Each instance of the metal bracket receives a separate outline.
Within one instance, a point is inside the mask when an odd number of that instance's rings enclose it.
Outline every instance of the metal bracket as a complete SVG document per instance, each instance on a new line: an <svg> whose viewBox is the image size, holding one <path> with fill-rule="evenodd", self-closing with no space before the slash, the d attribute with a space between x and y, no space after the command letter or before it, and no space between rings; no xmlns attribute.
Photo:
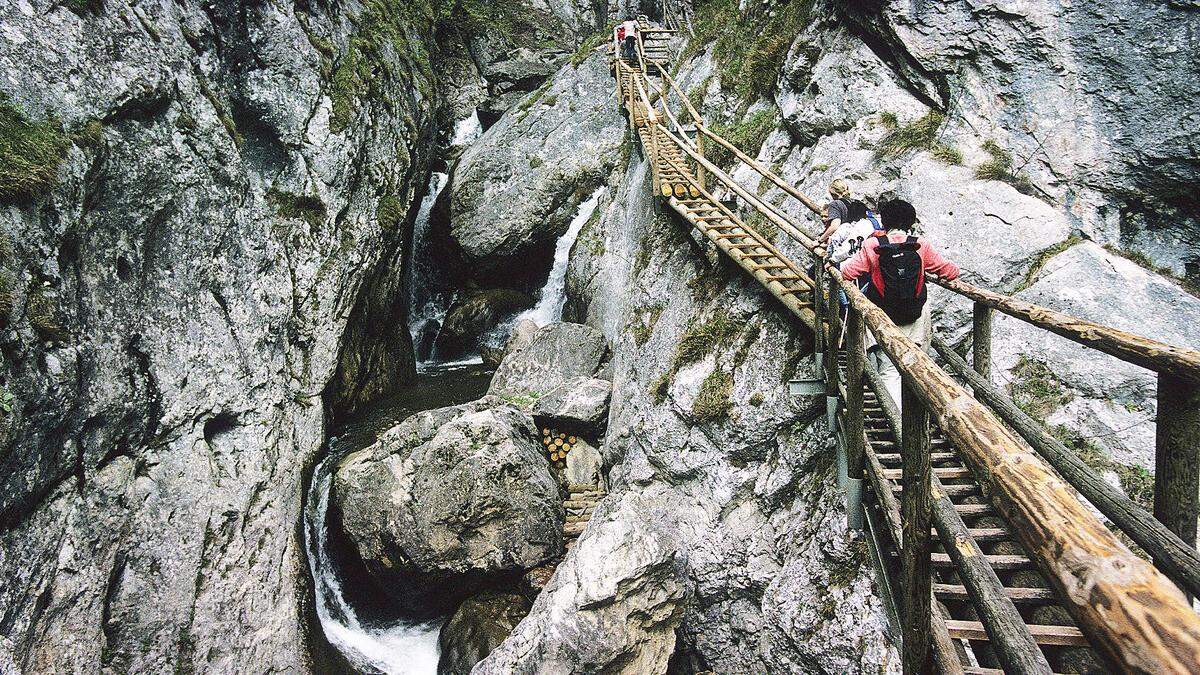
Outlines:
<svg viewBox="0 0 1200 675"><path fill-rule="evenodd" d="M789 394L795 396L816 396L825 394L825 386L823 380L819 379L806 379L802 380L791 380L788 382Z"/></svg>

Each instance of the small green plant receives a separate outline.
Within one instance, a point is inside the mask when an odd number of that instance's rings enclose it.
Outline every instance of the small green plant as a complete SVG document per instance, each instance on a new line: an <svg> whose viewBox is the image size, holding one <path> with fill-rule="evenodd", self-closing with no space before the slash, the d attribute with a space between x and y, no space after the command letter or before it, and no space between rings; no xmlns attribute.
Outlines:
<svg viewBox="0 0 1200 675"><path fill-rule="evenodd" d="M299 195L283 191L273 187L267 191L267 198L274 206L277 214L281 217L287 219L300 219L315 227L322 225L328 217L327 208L323 201L315 195Z"/></svg>
<svg viewBox="0 0 1200 675"><path fill-rule="evenodd" d="M651 306L641 308L636 311L632 328L631 329L635 341L638 346L644 345L649 339L653 333L655 327L665 308L665 304L659 303Z"/></svg>
<svg viewBox="0 0 1200 675"><path fill-rule="evenodd" d="M764 395L760 392L756 392L751 396L749 400L749 404L755 407L759 407L764 403L765 399Z"/></svg>
<svg viewBox="0 0 1200 675"><path fill-rule="evenodd" d="M1015 380L1009 386L1009 391L1015 403L1034 419L1042 419L1073 400L1073 395L1066 390L1051 370L1044 362L1021 355L1011 372Z"/></svg>
<svg viewBox="0 0 1200 675"><path fill-rule="evenodd" d="M1055 425L1049 429L1051 434L1065 446L1076 453L1089 467L1100 473L1111 472L1115 473L1124 492L1136 503L1148 510L1153 509L1153 475L1146 469L1138 465L1120 463L1113 460L1096 444L1076 431L1062 425Z"/></svg>
<svg viewBox="0 0 1200 675"><path fill-rule="evenodd" d="M576 68L584 62L599 47L611 39L615 23L611 23L596 33L584 39L571 57L569 62Z"/></svg>
<svg viewBox="0 0 1200 675"><path fill-rule="evenodd" d="M27 198L43 194L58 182L58 169L70 145L70 139L58 121L53 118L37 122L31 121L4 95L0 93L0 202Z"/></svg>
<svg viewBox="0 0 1200 675"><path fill-rule="evenodd" d="M994 141L989 139L983 145L983 150L993 158L977 166L974 171L975 177L984 180L994 180L1004 182L1009 184L1022 193L1029 194L1034 190L1033 184L1025 174L1015 172L1012 154Z"/></svg>
<svg viewBox="0 0 1200 675"><path fill-rule="evenodd" d="M671 373L668 372L661 375L652 382L649 387L649 394L656 404L661 405L666 399L668 395L671 378Z"/></svg>
<svg viewBox="0 0 1200 675"><path fill-rule="evenodd" d="M725 310L718 310L709 320L690 325L683 335L677 346L671 369L673 373L686 366L700 361L710 354L716 348L725 344L745 326L744 321L734 320Z"/></svg>
<svg viewBox="0 0 1200 675"><path fill-rule="evenodd" d="M542 395L538 392L528 392L524 393L515 393L501 394L499 398L515 406L522 408L529 408L533 406Z"/></svg>
<svg viewBox="0 0 1200 675"><path fill-rule="evenodd" d="M895 116L890 113L881 113L881 123L891 130L880 142L875 151L876 157L880 159L895 158L911 150L922 150L930 152L934 158L949 164L962 164L962 155L957 149L940 139L940 130L945 120L945 116L936 111L931 111L908 125L900 126Z"/></svg>
<svg viewBox="0 0 1200 675"><path fill-rule="evenodd" d="M7 416L11 416L13 409L15 397L7 388L0 384L0 412Z"/></svg>
<svg viewBox="0 0 1200 675"><path fill-rule="evenodd" d="M725 372L718 367L704 380L693 403L692 415L697 422L708 422L726 418L732 407L731 397L733 382L733 378L731 374Z"/></svg>
<svg viewBox="0 0 1200 675"><path fill-rule="evenodd" d="M13 282L10 274L6 271L0 269L0 323L9 317L15 305L15 294L13 288Z"/></svg>
<svg viewBox="0 0 1200 675"><path fill-rule="evenodd" d="M81 15L87 13L97 13L103 9L103 0L63 0L63 6L75 13Z"/></svg>
<svg viewBox="0 0 1200 675"><path fill-rule="evenodd" d="M530 155L528 162L530 168L535 169L539 168L544 165L544 160L542 157L535 155Z"/></svg>
<svg viewBox="0 0 1200 675"><path fill-rule="evenodd" d="M743 221L748 227L756 232L769 241L774 241L780 233L779 227L760 212L756 210L749 214Z"/></svg>

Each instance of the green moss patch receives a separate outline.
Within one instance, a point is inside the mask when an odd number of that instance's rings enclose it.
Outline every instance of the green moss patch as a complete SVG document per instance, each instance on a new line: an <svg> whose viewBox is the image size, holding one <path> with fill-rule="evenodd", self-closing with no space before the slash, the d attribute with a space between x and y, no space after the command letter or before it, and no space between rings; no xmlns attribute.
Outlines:
<svg viewBox="0 0 1200 675"><path fill-rule="evenodd" d="M1083 241L1082 237L1077 234L1072 233L1067 239L1052 245L1034 255L1031 261L1031 266L1026 272L1022 280L1014 290L1014 293L1027 289L1033 284L1037 276L1051 259Z"/></svg>
<svg viewBox="0 0 1200 675"><path fill-rule="evenodd" d="M673 373L688 365L701 361L719 347L727 344L745 325L744 321L734 319L724 310L717 312L708 320L691 324L685 332L677 346L671 369Z"/></svg>
<svg viewBox="0 0 1200 675"><path fill-rule="evenodd" d="M776 112L773 108L767 108L758 111L732 124L715 124L711 125L714 132L721 136L744 153L752 157L756 155L769 136L777 127L779 122ZM710 161L723 169L727 170L735 164L735 157L732 153L716 143L710 143L705 146L705 155Z"/></svg>
<svg viewBox="0 0 1200 675"><path fill-rule="evenodd" d="M392 231L399 227L406 215L407 211L400 199L392 195L388 195L380 199L376 211L376 216L378 224L386 231ZM324 204L321 204L321 211L324 212Z"/></svg>
<svg viewBox="0 0 1200 675"><path fill-rule="evenodd" d="M1170 268L1158 265L1146 255L1140 252L1122 249L1107 243L1103 248L1110 253L1125 258L1146 269L1168 278L1176 282L1187 292L1200 298L1200 281L1180 276Z"/></svg>
<svg viewBox="0 0 1200 675"><path fill-rule="evenodd" d="M0 94L0 200L8 201L28 198L44 194L57 183L59 167L72 141L57 120L31 121L7 97Z"/></svg>
<svg viewBox="0 0 1200 675"><path fill-rule="evenodd" d="M1099 473L1114 472L1117 476L1123 491L1136 503L1148 510L1152 510L1154 481L1152 474L1142 466L1116 462L1109 457L1106 452L1089 439L1063 425L1056 425L1050 428L1051 434L1065 446L1073 451L1090 467Z"/></svg>
<svg viewBox="0 0 1200 675"><path fill-rule="evenodd" d="M650 306L640 308L635 312L633 322L630 329L633 335L635 341L638 346L644 345L652 335L653 331L665 308L661 302Z"/></svg>
<svg viewBox="0 0 1200 675"><path fill-rule="evenodd" d="M328 216L327 207L321 199L314 195L299 195L272 188L267 192L267 200L271 202L279 216L286 219L298 219L303 220L315 228L324 224Z"/></svg>
<svg viewBox="0 0 1200 675"><path fill-rule="evenodd" d="M42 339L49 342L63 342L69 335L57 317L57 308L51 300L39 290L34 290L28 296L26 308L26 314L31 326Z"/></svg>

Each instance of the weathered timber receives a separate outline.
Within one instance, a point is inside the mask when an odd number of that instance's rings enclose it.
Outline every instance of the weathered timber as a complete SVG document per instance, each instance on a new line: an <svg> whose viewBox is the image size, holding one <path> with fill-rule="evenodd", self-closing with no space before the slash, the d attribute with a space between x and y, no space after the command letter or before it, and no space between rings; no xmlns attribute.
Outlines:
<svg viewBox="0 0 1200 675"><path fill-rule="evenodd" d="M1015 528L1015 533L1056 589L1070 613L1104 654L1121 669L1180 673L1200 672L1200 619L1169 580L1126 548L1074 495L1068 485L1058 477L1016 436L895 327L882 310L869 301L851 282L841 283L852 304L860 310L879 344L911 382L991 496L993 504Z"/></svg>
<svg viewBox="0 0 1200 675"><path fill-rule="evenodd" d="M1154 500L1154 516L1186 544L1190 553L1194 554L1197 538L1197 519L1200 514L1200 384L1161 372L1158 378L1158 400L1156 430L1156 450ZM1200 588L1190 584L1189 591L1200 596ZM1200 576L1200 565L1193 564L1192 572Z"/></svg>
<svg viewBox="0 0 1200 675"><path fill-rule="evenodd" d="M986 304L976 301L973 306L973 318L972 365L975 371L986 381L990 381L991 371L991 359L993 310Z"/></svg>
<svg viewBox="0 0 1200 675"><path fill-rule="evenodd" d="M1047 645L1088 647L1089 643L1078 628L1071 626L1045 625L1028 625L1029 630L1038 644ZM980 622L974 621L947 620L947 627L954 638L983 641L989 640L989 636Z"/></svg>
<svg viewBox="0 0 1200 675"><path fill-rule="evenodd" d="M939 337L934 336L932 344L949 368L966 382L984 402L1025 439L1076 490L1153 558L1161 570L1194 594L1200 595L1200 553L1128 497L1118 488L1108 482L1073 452L1048 433L1042 425L1016 406L1011 399L997 387L981 377ZM1188 440L1194 453L1196 434L1194 430Z"/></svg>
<svg viewBox="0 0 1200 675"><path fill-rule="evenodd" d="M904 465L902 481L904 488L901 501L903 534L901 584L901 606L903 633L902 648L903 671L907 674L933 673L933 664L927 639L930 632L931 610L931 578L930 503L929 416L923 400L913 392L911 383L905 378L902 387L903 453Z"/></svg>
<svg viewBox="0 0 1200 675"><path fill-rule="evenodd" d="M1066 338L1151 370L1200 383L1200 350L1173 346L1138 335L1075 317L1009 296L982 289L958 280L951 281L930 276L935 283L983 304Z"/></svg>

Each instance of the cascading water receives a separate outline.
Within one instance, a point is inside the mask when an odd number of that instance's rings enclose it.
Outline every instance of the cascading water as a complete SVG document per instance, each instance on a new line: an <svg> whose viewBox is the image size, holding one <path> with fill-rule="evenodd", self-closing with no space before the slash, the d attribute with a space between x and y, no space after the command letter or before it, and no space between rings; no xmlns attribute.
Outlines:
<svg viewBox="0 0 1200 675"><path fill-rule="evenodd" d="M423 370L434 358L434 348L437 336L453 296L453 291L440 282L440 277L430 247L430 223L433 207L448 183L448 175L444 173L433 173L426 193L419 206L412 233L412 250L405 281L408 292L409 326L419 370Z"/></svg>
<svg viewBox="0 0 1200 675"><path fill-rule="evenodd" d="M333 477L338 465L347 454L374 444L381 432L398 424L417 411L461 403L478 398L486 392L491 375L484 369L443 364L430 368L430 372L418 376L416 383L368 410L328 440L326 457L315 468L309 485L304 516L305 547L315 592L315 609L326 638L359 672L392 675L431 675L436 672L439 659L438 634L446 619L418 622L401 619L404 607L391 607L393 618L367 619L348 602L337 558L331 550L328 514Z"/></svg>
<svg viewBox="0 0 1200 675"><path fill-rule="evenodd" d="M567 230L559 239L556 245L552 268L545 284L541 290L537 304L532 308L518 315L508 326L529 318L540 326L561 320L565 301L565 283L571 250L585 224L591 219L606 188L601 187L582 203Z"/></svg>
<svg viewBox="0 0 1200 675"><path fill-rule="evenodd" d="M450 144L452 148L457 148L467 146L479 138L483 131L481 122L478 115L478 110L474 110L471 116L458 121L455 125L452 139Z"/></svg>
<svg viewBox="0 0 1200 675"><path fill-rule="evenodd" d="M438 636L442 621L415 623L403 621L381 626L365 626L344 597L341 581L328 553L328 505L333 474L342 455L331 453L314 470L305 517L306 544L310 570L315 587L315 607L326 638L354 667L364 672L381 672L390 675L435 673L439 659Z"/></svg>

